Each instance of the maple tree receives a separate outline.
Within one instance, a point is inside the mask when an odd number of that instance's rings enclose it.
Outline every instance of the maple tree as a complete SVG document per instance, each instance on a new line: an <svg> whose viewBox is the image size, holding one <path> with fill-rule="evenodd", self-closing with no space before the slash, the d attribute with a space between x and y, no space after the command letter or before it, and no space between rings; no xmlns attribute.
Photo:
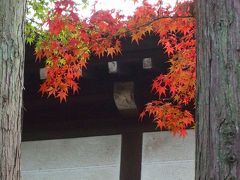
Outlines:
<svg viewBox="0 0 240 180"><path fill-rule="evenodd" d="M61 102L65 101L70 89L74 93L79 91L79 85L77 81L81 76L82 69L87 67L87 62L92 54L99 56L113 56L121 53L121 38L130 36L133 42L139 43L146 34L155 34L159 35L159 42L164 48L169 58L169 72L166 74L162 74L153 80L152 91L159 95L159 99L147 104L140 116L141 119L148 114L154 118L154 121L160 129L170 129L174 134L178 133L182 136L186 135L186 128L194 123L193 116L185 107L195 102L196 61L195 38L196 22L193 16L192 1L179 2L172 10L170 6L164 7L161 0L154 4L150 4L147 0L142 0L142 5L136 8L133 16L124 17L120 11L112 10L103 10L97 11L93 9L92 14L90 18L79 18L77 6L73 0L59 0L54 3L54 8L48 11L48 15L44 18L42 26L47 27L47 30L42 30L37 41L35 52L37 60L45 59L45 64L47 71L47 77L40 87L40 92L49 96L53 96L59 98Z"/></svg>

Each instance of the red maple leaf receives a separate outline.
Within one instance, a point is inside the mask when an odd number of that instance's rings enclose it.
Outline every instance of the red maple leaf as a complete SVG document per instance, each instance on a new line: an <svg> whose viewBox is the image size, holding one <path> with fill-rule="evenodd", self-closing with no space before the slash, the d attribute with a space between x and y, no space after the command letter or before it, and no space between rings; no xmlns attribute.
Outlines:
<svg viewBox="0 0 240 180"><path fill-rule="evenodd" d="M182 137L186 137L187 133L186 129L181 129L180 132L180 136Z"/></svg>

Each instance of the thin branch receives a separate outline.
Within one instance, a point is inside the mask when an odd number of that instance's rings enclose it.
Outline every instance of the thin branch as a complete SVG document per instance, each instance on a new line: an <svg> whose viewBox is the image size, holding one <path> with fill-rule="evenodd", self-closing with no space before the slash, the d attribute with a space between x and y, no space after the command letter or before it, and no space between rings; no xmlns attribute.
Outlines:
<svg viewBox="0 0 240 180"><path fill-rule="evenodd" d="M178 19L182 18L180 19L185 18L194 18L194 16L163 16L159 17L153 18L153 20L137 27L134 29L132 30L136 30L142 27L148 26L154 22L162 19Z"/></svg>

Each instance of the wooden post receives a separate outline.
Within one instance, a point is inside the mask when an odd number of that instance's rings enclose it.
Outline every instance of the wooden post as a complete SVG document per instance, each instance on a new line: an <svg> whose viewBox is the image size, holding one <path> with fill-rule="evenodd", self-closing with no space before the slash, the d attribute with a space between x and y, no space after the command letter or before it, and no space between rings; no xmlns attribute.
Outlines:
<svg viewBox="0 0 240 180"><path fill-rule="evenodd" d="M141 173L142 153L142 132L128 132L122 134L122 139L121 156L120 175L120 180L141 180Z"/></svg>

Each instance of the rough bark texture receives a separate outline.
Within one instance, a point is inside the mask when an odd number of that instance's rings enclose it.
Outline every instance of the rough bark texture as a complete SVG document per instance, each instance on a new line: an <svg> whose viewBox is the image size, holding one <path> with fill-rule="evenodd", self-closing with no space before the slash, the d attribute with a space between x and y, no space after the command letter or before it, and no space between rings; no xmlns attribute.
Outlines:
<svg viewBox="0 0 240 180"><path fill-rule="evenodd" d="M25 0L0 0L0 180L16 180L20 179L20 155L21 133L21 118L23 81L24 59L24 37L23 33L24 27Z"/></svg>
<svg viewBox="0 0 240 180"><path fill-rule="evenodd" d="M198 30L197 39L198 43L197 62L197 83L198 87L197 106L196 121L197 119L196 132L196 180L240 180L240 104L240 0L196 0L196 5L198 21Z"/></svg>

